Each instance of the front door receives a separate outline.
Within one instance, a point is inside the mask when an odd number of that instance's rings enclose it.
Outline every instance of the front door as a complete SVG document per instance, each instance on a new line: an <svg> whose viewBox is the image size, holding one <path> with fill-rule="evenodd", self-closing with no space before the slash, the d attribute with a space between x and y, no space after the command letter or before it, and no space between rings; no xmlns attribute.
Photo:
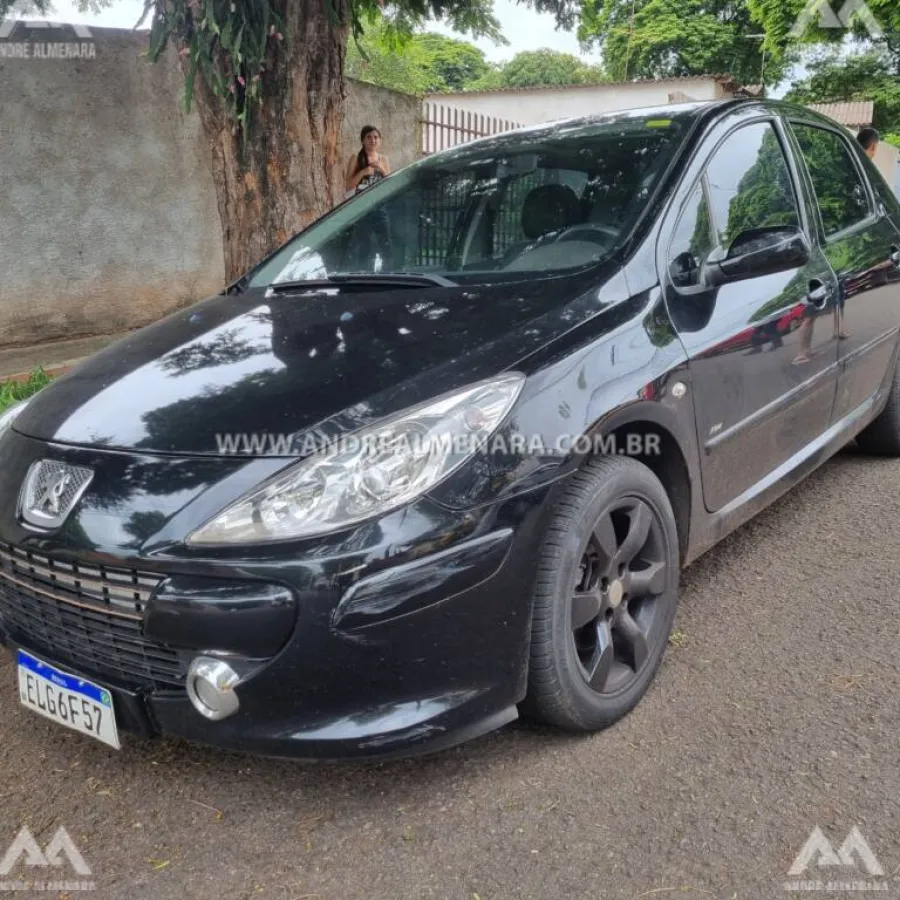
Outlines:
<svg viewBox="0 0 900 900"><path fill-rule="evenodd" d="M705 501L709 511L718 511L782 465L828 427L836 385L837 349L830 327L821 326L836 292L835 278L811 230L796 175L784 151L784 135L772 120L758 119L731 130L713 150L682 207L666 253L667 306L689 358ZM809 246L810 262L785 271L710 288L703 286L703 263L723 258L737 236L748 230L773 226L796 226L805 232Z"/></svg>
<svg viewBox="0 0 900 900"><path fill-rule="evenodd" d="M863 163L848 137L834 129L793 120L791 127L801 151L820 213L826 255L839 281L839 300L834 309L833 332L839 344L840 371L833 419L838 421L872 398L884 380L892 361L900 315L900 236L887 214L864 170Z"/></svg>

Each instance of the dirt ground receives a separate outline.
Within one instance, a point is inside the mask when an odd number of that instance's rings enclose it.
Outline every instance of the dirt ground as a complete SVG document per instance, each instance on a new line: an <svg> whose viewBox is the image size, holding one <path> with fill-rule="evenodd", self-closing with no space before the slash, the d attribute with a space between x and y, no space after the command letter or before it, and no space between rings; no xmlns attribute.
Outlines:
<svg viewBox="0 0 900 900"><path fill-rule="evenodd" d="M128 742L120 753L60 728L20 708L10 659L0 661L0 718L4 736L0 765L0 856L23 825L30 826L42 848L61 824L68 830L89 866L96 889L68 896L120 900L425 900L561 900L715 898L719 900L871 896L860 892L788 891L785 884L800 879L886 885L876 896L900 898L900 669L897 662L900 598L900 462L865 459L847 451L684 573L682 602L668 654L647 698L629 718L602 734L576 739L515 725L464 747L419 760L377 765L310 765L238 756L172 742ZM815 855L805 875L789 876L790 867L817 825L837 852L855 824L880 865L873 876L853 853L848 864L821 868ZM50 875L20 865L3 878L78 878L66 866Z"/></svg>

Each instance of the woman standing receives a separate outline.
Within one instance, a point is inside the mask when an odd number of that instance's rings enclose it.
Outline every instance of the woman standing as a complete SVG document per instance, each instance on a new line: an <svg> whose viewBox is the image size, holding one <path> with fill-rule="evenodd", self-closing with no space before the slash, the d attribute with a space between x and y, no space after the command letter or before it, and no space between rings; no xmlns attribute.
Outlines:
<svg viewBox="0 0 900 900"><path fill-rule="evenodd" d="M349 158L348 162L345 181L347 191L359 193L390 173L390 167L387 157L380 153L381 137L379 130L375 126L367 125L362 129L360 137L362 146L358 154Z"/></svg>

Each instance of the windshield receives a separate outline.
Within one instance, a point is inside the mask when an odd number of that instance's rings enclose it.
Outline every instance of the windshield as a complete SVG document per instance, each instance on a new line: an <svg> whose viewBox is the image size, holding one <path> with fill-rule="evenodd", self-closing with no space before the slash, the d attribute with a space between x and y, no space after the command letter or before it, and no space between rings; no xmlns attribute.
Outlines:
<svg viewBox="0 0 900 900"><path fill-rule="evenodd" d="M373 184L303 232L260 267L249 281L251 287L328 278L332 276L420 274L468 284L533 275L562 273L596 263L609 255L633 225L684 135L689 120L678 116L655 118L627 115L599 124L556 125L500 136L429 157Z"/></svg>

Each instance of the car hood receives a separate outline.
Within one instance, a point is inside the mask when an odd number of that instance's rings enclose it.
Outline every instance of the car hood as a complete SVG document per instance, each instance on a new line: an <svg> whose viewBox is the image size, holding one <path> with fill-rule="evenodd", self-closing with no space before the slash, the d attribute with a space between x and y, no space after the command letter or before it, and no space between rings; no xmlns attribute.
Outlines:
<svg viewBox="0 0 900 900"><path fill-rule="evenodd" d="M50 442L152 453L230 455L242 439L238 454L285 455L278 448L279 436L299 434L327 423L331 433L348 432L405 407L504 370L609 304L619 292L598 291L596 272L588 294L583 280L559 279L477 288L448 287L340 289L327 296L320 293L267 294L262 288L210 298L116 342L40 392L16 419L13 428L21 434Z"/></svg>

